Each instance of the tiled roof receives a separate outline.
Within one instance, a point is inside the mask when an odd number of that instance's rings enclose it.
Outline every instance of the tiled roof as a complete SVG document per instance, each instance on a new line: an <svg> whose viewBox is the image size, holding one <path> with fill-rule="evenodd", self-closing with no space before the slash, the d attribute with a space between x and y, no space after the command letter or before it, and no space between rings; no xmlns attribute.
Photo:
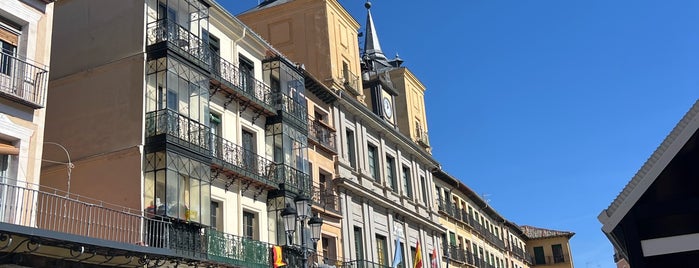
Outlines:
<svg viewBox="0 0 699 268"><path fill-rule="evenodd" d="M547 238L558 237L564 236L570 238L575 234L573 232L553 230L524 225L525 226L520 226L520 228L528 238L533 239Z"/></svg>

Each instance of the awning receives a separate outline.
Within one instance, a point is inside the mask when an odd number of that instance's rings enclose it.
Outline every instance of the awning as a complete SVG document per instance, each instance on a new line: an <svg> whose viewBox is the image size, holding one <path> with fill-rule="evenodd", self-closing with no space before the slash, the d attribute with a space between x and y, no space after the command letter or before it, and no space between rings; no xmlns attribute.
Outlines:
<svg viewBox="0 0 699 268"><path fill-rule="evenodd" d="M19 148L16 147L11 145L7 144L0 143L0 155L18 155L19 153Z"/></svg>

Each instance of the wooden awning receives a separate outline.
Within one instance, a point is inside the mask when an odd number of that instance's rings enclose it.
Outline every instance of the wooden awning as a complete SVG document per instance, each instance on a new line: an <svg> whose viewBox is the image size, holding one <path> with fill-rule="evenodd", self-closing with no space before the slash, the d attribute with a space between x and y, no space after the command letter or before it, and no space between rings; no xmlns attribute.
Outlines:
<svg viewBox="0 0 699 268"><path fill-rule="evenodd" d="M19 148L16 147L8 144L0 143L0 155L18 155L19 153Z"/></svg>

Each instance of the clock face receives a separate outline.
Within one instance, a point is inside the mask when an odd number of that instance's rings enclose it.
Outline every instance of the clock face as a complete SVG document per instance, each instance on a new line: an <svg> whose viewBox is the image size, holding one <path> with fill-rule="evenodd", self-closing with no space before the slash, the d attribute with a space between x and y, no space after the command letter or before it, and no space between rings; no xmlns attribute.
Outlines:
<svg viewBox="0 0 699 268"><path fill-rule="evenodd" d="M385 114L387 118L391 118L392 116L392 106L390 101L388 97L384 97L383 100L383 109Z"/></svg>

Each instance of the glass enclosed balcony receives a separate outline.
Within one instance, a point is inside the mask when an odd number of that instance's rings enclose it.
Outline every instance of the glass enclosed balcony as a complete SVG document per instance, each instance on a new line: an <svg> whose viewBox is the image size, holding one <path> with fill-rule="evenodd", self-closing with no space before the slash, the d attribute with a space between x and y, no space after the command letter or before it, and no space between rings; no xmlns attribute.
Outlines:
<svg viewBox="0 0 699 268"><path fill-rule="evenodd" d="M0 95L11 100L18 102L36 109L44 107L46 100L46 93L48 82L48 70L30 62L13 55L2 52L0 52Z"/></svg>

